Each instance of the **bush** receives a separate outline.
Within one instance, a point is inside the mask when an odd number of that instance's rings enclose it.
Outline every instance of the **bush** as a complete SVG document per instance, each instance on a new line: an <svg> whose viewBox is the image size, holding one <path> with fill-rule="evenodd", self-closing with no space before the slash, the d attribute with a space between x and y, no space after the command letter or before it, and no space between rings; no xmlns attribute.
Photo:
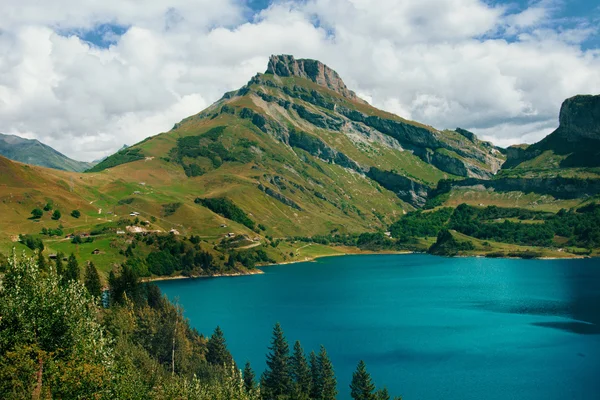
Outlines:
<svg viewBox="0 0 600 400"><path fill-rule="evenodd" d="M36 208L31 211L32 217L30 218L34 219L38 219L42 217L43 216L43 212L41 209L37 208Z"/></svg>
<svg viewBox="0 0 600 400"><path fill-rule="evenodd" d="M71 216L75 218L79 218L81 215L80 211L78 210L74 210L71 212Z"/></svg>
<svg viewBox="0 0 600 400"><path fill-rule="evenodd" d="M26 234L25 235L21 234L20 236L19 234L19 241L23 244L25 245L32 250L37 250L42 251L44 250L44 246L42 240L38 238L34 238L33 236Z"/></svg>
<svg viewBox="0 0 600 400"><path fill-rule="evenodd" d="M243 210L237 206L230 200L226 198L208 198L204 199L200 198L196 198L194 203L199 204L224 217L242 224L251 229L255 229L255 222L251 220Z"/></svg>
<svg viewBox="0 0 600 400"><path fill-rule="evenodd" d="M60 211L58 209L54 211L52 215L52 219L55 220L59 220L61 217L62 216Z"/></svg>

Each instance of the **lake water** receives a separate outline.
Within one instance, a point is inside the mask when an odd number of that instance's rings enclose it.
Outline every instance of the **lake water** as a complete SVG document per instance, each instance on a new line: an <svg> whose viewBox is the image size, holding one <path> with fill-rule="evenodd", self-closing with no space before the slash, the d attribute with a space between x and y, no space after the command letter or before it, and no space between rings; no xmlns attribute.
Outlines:
<svg viewBox="0 0 600 400"><path fill-rule="evenodd" d="M224 330L230 349L240 367L249 359L258 376L262 372L273 326L277 320L281 323L291 347L296 339L300 340L307 353L321 344L325 345L335 367L341 399L349 398L349 381L358 361L363 358L377 386L387 386L392 395L402 395L404 400L433 400L450 399L473 400L600 399L600 260L527 260L437 257L426 255L371 255L322 258L316 262L264 267L265 275L161 282L159 286L170 299L178 299L192 325L205 335L210 335L217 324Z"/></svg>

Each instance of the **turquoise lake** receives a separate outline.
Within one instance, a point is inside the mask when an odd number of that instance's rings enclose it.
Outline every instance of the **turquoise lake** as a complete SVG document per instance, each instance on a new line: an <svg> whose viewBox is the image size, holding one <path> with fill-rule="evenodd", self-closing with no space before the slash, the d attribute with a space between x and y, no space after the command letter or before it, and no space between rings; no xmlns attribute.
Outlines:
<svg viewBox="0 0 600 400"><path fill-rule="evenodd" d="M249 359L258 377L262 372L274 322L281 322L291 348L295 340L300 340L307 353L324 344L334 364L338 381L339 399L348 399L351 376L360 358L364 360L377 386L387 386L392 395L402 395L404 400L433 400L450 399L473 400L600 399L600 260L528 260L438 257L426 255L369 255L322 258L315 262L263 267L264 275L159 282L160 289L171 299L178 299L192 325L205 335L210 335L218 324L224 330L229 347L240 368Z"/></svg>

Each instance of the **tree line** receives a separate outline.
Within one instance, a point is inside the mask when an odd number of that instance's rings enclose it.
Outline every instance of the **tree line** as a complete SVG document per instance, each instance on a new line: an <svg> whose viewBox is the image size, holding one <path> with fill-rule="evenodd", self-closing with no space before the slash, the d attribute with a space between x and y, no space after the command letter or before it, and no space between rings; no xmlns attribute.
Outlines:
<svg viewBox="0 0 600 400"><path fill-rule="evenodd" d="M290 350L280 324L275 324L267 358L267 368L258 379L248 362L241 372L229 351L222 331L218 326L208 339L191 327L180 306L169 302L155 285L141 283L133 270L125 264L109 278L110 301L107 309L101 306L102 283L96 269L91 263L86 266L83 281L74 256L69 256L65 265L61 256L50 262L41 256L19 259L13 254L8 260L6 272L0 280L0 397L4 399L88 398L105 399L167 399L176 398L216 400L335 399L337 395L337 383L333 366L324 347L306 357L299 341ZM350 386L352 398L358 400L390 400L387 390L375 388L362 360L358 365Z"/></svg>

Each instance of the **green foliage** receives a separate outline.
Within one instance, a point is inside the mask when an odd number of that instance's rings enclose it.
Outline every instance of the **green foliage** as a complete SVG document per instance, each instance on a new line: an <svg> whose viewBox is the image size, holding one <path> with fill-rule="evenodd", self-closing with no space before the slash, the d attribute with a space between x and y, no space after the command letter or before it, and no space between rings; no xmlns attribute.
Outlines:
<svg viewBox="0 0 600 400"><path fill-rule="evenodd" d="M60 219L62 215L60 211L61 210L56 209L53 213L51 218L54 220L58 220Z"/></svg>
<svg viewBox="0 0 600 400"><path fill-rule="evenodd" d="M480 208L462 204L454 209L444 208L430 212L417 211L409 213L390 226L390 230L393 236L402 242L409 242L417 237L435 236L443 230L450 229L478 239L529 246L552 246L557 244L554 242L556 235L567 239L567 245L589 248L600 247L600 208L592 203L576 210L562 210L555 214L534 211L516 208L502 208L494 206ZM526 223L521 221L534 221L540 223ZM560 246L565 246L563 241Z"/></svg>
<svg viewBox="0 0 600 400"><path fill-rule="evenodd" d="M75 255L72 252L67 261L67 266L64 275L64 282L73 281L79 281L80 275L80 269Z"/></svg>
<svg viewBox="0 0 600 400"><path fill-rule="evenodd" d="M19 242L20 242L32 250L36 250L43 251L44 249L44 245L41 239L40 238L36 238L31 235L27 234L23 235L24 234L20 234L19 237Z"/></svg>
<svg viewBox="0 0 600 400"><path fill-rule="evenodd" d="M81 216L81 212L78 210L74 210L71 212L71 216L74 218L79 218Z"/></svg>
<svg viewBox="0 0 600 400"><path fill-rule="evenodd" d="M244 211L227 198L221 197L223 198L196 198L194 203L199 204L224 217L244 225L250 229L254 229L256 223L250 219Z"/></svg>
<svg viewBox="0 0 600 400"><path fill-rule="evenodd" d="M97 172L123 164L135 161L144 159L144 156L141 150L137 148L128 148L119 151L105 159L91 168L85 172Z"/></svg>
<svg viewBox="0 0 600 400"><path fill-rule="evenodd" d="M64 269L63 260L64 254L60 252L56 254L55 264L55 268L57 275L58 275L62 278L64 274Z"/></svg>
<svg viewBox="0 0 600 400"><path fill-rule="evenodd" d="M54 202L51 201L47 202L43 208L44 211L51 211L53 208L53 203Z"/></svg>
<svg viewBox="0 0 600 400"><path fill-rule="evenodd" d="M83 241L80 235L75 235L71 241L72 244L79 244L83 243Z"/></svg>
<svg viewBox="0 0 600 400"><path fill-rule="evenodd" d="M77 282L69 282L61 287L61 278L52 267L43 273L32 259L17 260L14 255L10 261L8 270L0 286L0 379L0 394L5 398L43 397L48 398L76 398L109 397L111 381L113 356L110 344L97 320L97 307L83 286Z"/></svg>
<svg viewBox="0 0 600 400"><path fill-rule="evenodd" d="M146 261L148 266L148 270L152 273L160 276L167 275L171 275L177 269L178 265L176 258L172 256L170 252L164 251L159 251L155 252L151 252L147 257Z"/></svg>
<svg viewBox="0 0 600 400"><path fill-rule="evenodd" d="M39 219L43 216L43 212L42 210L38 208L34 208L31 212L32 217L30 218L35 219Z"/></svg>
<svg viewBox="0 0 600 400"><path fill-rule="evenodd" d="M456 255L460 252L474 250L474 244L470 241L457 241L452 235L450 231L444 229L439 232L436 242L430 247L429 251L431 254L452 256Z"/></svg>
<svg viewBox="0 0 600 400"><path fill-rule="evenodd" d="M172 215L181 207L182 203L178 202L173 203L163 204L161 207L161 214L165 217L171 216Z"/></svg>
<svg viewBox="0 0 600 400"><path fill-rule="evenodd" d="M248 148L257 144L244 138L240 138L231 149L226 149L220 141L226 126L217 126L200 135L194 136L186 136L178 139L176 147L171 150L171 155L183 168L188 177L200 176L207 172L206 169L194 162L186 164L185 159L199 159L203 158L210 161L213 169L219 168L225 162L238 162L247 163L253 159L253 154Z"/></svg>
<svg viewBox="0 0 600 400"><path fill-rule="evenodd" d="M332 364L324 346L321 346L320 351L317 357L317 361L319 369L319 382L317 386L320 392L320 399L325 400L335 400L337 395L337 382Z"/></svg>
<svg viewBox="0 0 600 400"><path fill-rule="evenodd" d="M40 234L50 236L50 237L57 236L61 236L65 233L64 232L60 225L58 228L54 229L50 228L50 229L44 227L43 229L42 227Z"/></svg>
<svg viewBox="0 0 600 400"><path fill-rule="evenodd" d="M102 284L97 270L95 266L92 262L89 262L86 267L85 272L84 280L84 284L86 288L91 295L95 297L100 297L102 292Z"/></svg>
<svg viewBox="0 0 600 400"><path fill-rule="evenodd" d="M375 386L372 381L370 374L366 371L366 364L361 359L357 366L357 370L353 373L352 380L350 385L351 391L351 395L352 399L357 400L377 400L375 393Z"/></svg>
<svg viewBox="0 0 600 400"><path fill-rule="evenodd" d="M212 365L225 366L225 367L233 365L233 359L227 347L223 332L218 325L208 341L207 346L206 361Z"/></svg>
<svg viewBox="0 0 600 400"><path fill-rule="evenodd" d="M265 398L270 399L276 399L281 396L289 396L291 393L292 383L289 365L289 347L280 324L276 323L274 327L271 343L267 357L267 368L261 378L261 390Z"/></svg>
<svg viewBox="0 0 600 400"><path fill-rule="evenodd" d="M243 377L244 387L247 393L251 393L255 391L256 387L255 374L251 367L250 362L246 362L243 372Z"/></svg>
<svg viewBox="0 0 600 400"><path fill-rule="evenodd" d="M448 223L449 219L453 212L453 208L444 208L430 212L426 212L418 211L409 213L390 226L391 235L403 242L409 241L410 237L435 237L442 228Z"/></svg>
<svg viewBox="0 0 600 400"><path fill-rule="evenodd" d="M299 341L296 341L294 345L293 353L290 360L290 372L292 379L292 390L293 398L298 399L308 399L310 395L312 383L311 372L303 350Z"/></svg>

